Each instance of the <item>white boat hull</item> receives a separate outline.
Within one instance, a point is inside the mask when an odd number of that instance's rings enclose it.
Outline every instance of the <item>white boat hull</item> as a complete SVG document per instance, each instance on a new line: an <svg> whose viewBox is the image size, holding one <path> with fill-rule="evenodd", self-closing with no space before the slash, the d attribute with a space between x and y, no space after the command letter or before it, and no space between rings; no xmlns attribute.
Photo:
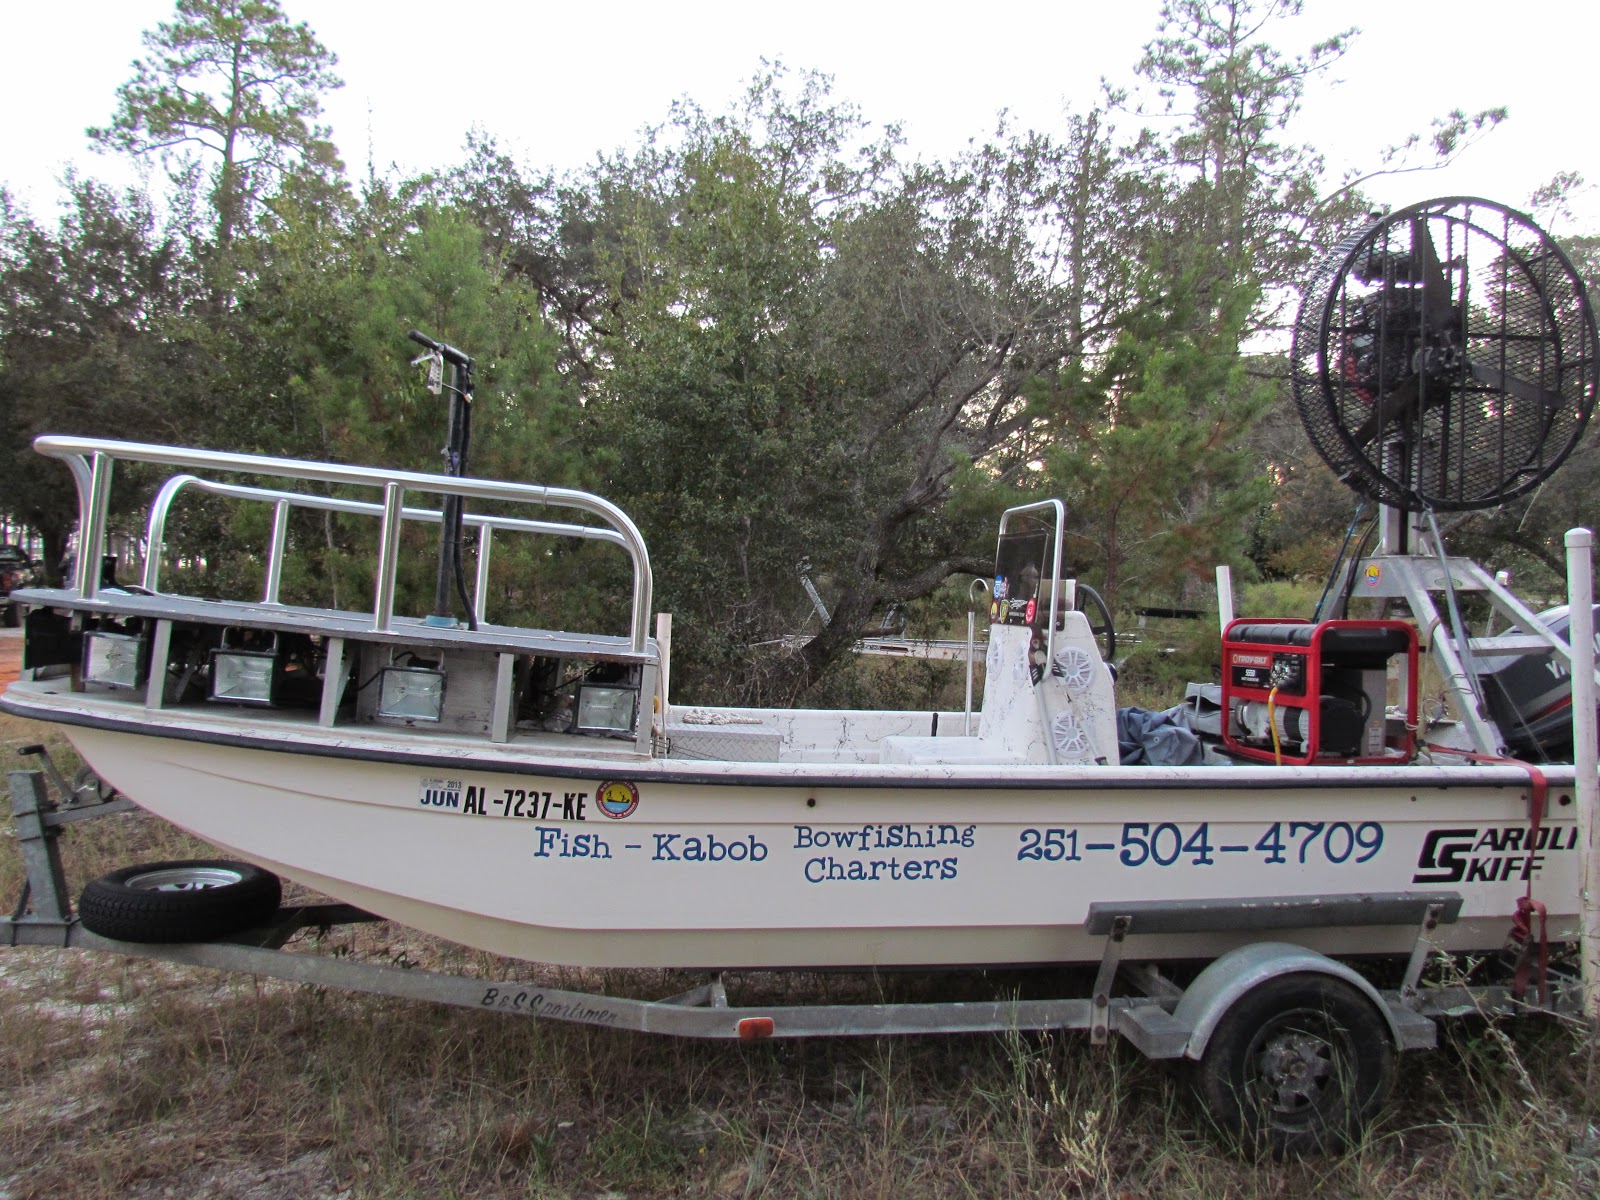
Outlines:
<svg viewBox="0 0 1600 1200"><path fill-rule="evenodd" d="M820 766L806 763L540 762L509 746L443 755L411 740L402 747L331 730L283 729L275 736L232 737L226 720L164 735L68 721L67 733L96 770L142 806L224 849L341 900L455 942L514 957L568 965L730 968L947 966L1098 961L1106 939L1086 929L1092 907L1127 902L1324 898L1409 893L1461 896L1461 915L1433 937L1442 950L1493 950L1504 943L1518 899L1529 885L1549 909L1551 939L1575 939L1579 862L1569 768L1553 768L1550 812L1530 852L1528 776L1516 766L1136 768L1085 766ZM1330 954L1406 954L1417 938L1414 926L1312 925L1273 934ZM1154 959L1209 956L1262 937L1258 929L1221 934L1137 936L1128 953ZM596 796L608 782L617 816L603 812Z"/></svg>

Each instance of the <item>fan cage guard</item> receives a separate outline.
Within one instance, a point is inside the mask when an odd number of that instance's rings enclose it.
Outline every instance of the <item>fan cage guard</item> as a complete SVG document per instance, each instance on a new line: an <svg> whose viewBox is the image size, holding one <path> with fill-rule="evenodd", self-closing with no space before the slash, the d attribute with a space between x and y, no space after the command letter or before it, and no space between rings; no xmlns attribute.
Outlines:
<svg viewBox="0 0 1600 1200"><path fill-rule="evenodd" d="M1410 511L1463 511L1495 506L1538 487L1574 450L1594 407L1597 375L1595 323L1581 278L1559 246L1525 214L1472 196L1425 201L1379 218L1344 239L1315 267L1294 327L1291 355L1293 394L1301 419L1317 451L1346 486L1381 503ZM1480 377L1513 381L1521 395ZM1429 264L1418 246L1429 247L1435 263ZM1442 279L1449 297L1437 295ZM1400 402L1413 389L1413 403Z"/></svg>

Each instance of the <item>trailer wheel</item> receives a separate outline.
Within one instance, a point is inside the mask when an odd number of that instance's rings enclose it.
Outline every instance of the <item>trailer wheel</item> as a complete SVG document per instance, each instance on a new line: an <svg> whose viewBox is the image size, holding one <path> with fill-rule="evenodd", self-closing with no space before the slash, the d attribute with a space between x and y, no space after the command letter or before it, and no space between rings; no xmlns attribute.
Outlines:
<svg viewBox="0 0 1600 1200"><path fill-rule="evenodd" d="M82 925L100 936L123 941L150 943L180 943L210 940L262 923L276 911L282 895L279 877L252 864L223 860L186 860L127 866L93 881L84 890L78 903Z"/></svg>
<svg viewBox="0 0 1600 1200"><path fill-rule="evenodd" d="M1393 1080L1395 1051L1387 1023L1367 998L1345 982L1320 974L1302 973L1271 978L1244 995L1222 1016L1197 1066L1196 1086L1201 1100L1218 1124L1250 1149L1280 1158L1338 1151L1354 1141L1388 1094Z"/></svg>

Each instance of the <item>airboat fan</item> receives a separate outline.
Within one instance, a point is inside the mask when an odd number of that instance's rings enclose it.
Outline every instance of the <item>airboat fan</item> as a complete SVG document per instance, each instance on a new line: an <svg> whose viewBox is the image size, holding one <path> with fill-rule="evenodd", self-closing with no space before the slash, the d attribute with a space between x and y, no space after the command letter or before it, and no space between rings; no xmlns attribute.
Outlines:
<svg viewBox="0 0 1600 1200"><path fill-rule="evenodd" d="M1300 416L1317 451L1345 484L1363 496L1406 511L1462 511L1491 507L1526 493L1550 476L1574 449L1591 415L1597 390L1596 327L1582 280L1557 244L1526 215L1481 198L1448 198L1428 201L1379 217L1341 242L1316 268L1297 316L1292 345L1293 393Z"/></svg>

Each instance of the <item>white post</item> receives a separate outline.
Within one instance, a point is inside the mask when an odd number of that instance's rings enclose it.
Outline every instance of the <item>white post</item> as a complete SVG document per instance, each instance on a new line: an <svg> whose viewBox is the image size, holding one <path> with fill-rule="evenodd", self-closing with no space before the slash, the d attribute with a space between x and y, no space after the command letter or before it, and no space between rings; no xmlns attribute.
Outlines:
<svg viewBox="0 0 1600 1200"><path fill-rule="evenodd" d="M974 578L969 585L968 596L968 628L966 662L966 683L963 734L971 736L974 673L976 606L981 605L984 609L989 609L990 587L984 578Z"/></svg>
<svg viewBox="0 0 1600 1200"><path fill-rule="evenodd" d="M963 734L967 736L971 736L971 725L973 701L975 635L975 614L969 610L967 617L966 669Z"/></svg>
<svg viewBox="0 0 1600 1200"><path fill-rule="evenodd" d="M670 655L672 636L672 613L658 613L656 617L656 634L659 658L658 682L659 694L659 721L661 729L665 732L669 718Z"/></svg>
<svg viewBox="0 0 1600 1200"><path fill-rule="evenodd" d="M1234 600L1231 581L1231 568L1224 563L1215 568L1217 588L1220 631L1225 631L1228 624L1234 620Z"/></svg>
<svg viewBox="0 0 1600 1200"><path fill-rule="evenodd" d="M1570 622L1568 632L1572 655L1572 705L1577 816L1580 853L1580 951L1585 1013L1592 1019L1600 1019L1600 842L1596 842L1600 833L1600 779L1597 775L1597 760L1600 756L1597 734L1592 569L1592 531L1579 527L1566 532Z"/></svg>

